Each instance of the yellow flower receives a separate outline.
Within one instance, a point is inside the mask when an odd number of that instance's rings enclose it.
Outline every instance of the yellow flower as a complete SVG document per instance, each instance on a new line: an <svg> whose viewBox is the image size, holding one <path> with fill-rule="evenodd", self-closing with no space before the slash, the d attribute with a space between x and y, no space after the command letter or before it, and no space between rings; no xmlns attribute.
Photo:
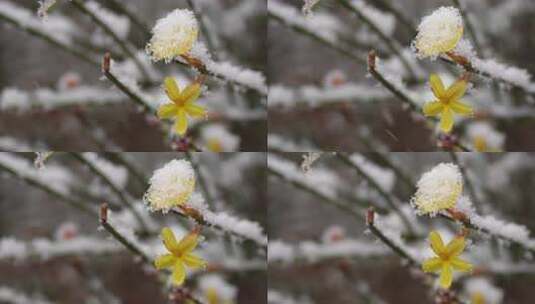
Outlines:
<svg viewBox="0 0 535 304"><path fill-rule="evenodd" d="M175 118L176 120L174 127L175 131L180 135L185 134L188 126L188 120L187 116L194 117L202 117L206 116L206 109L194 103L201 94L201 87L200 83L196 82L193 83L188 86L181 92L174 78L170 77L165 77L164 84L166 93L171 101L170 103L165 103L159 107L157 114L160 119L166 119Z"/></svg>
<svg viewBox="0 0 535 304"><path fill-rule="evenodd" d="M459 100L465 94L467 87L466 81L461 79L457 81L446 90L442 82L442 81L438 75L432 74L430 77L430 83L432 91L436 98L436 100L425 104L423 108L423 113L427 116L441 116L440 127L443 132L448 133L452 130L454 119L454 113L462 115L472 115L473 113L472 107Z"/></svg>
<svg viewBox="0 0 535 304"><path fill-rule="evenodd" d="M440 235L437 231L432 231L429 236L429 239L431 248L437 256L426 260L422 265L423 272L440 272L440 276L439 283L442 288L447 289L451 286L453 278L453 270L468 272L472 271L473 266L469 263L457 257L461 254L465 247L465 238L461 236L456 237L445 246Z"/></svg>
<svg viewBox="0 0 535 304"><path fill-rule="evenodd" d="M463 22L459 10L453 7L441 7L433 12L432 14L423 18L422 21L418 27L418 33L414 42L418 57L422 58L429 57L435 57L439 55L453 50L463 35Z"/></svg>
<svg viewBox="0 0 535 304"><path fill-rule="evenodd" d="M166 227L161 230L161 237L166 248L170 253L158 256L154 262L155 267L159 270L165 268L172 268L172 282L177 285L183 284L186 276L186 266L190 268L198 268L206 266L206 262L199 257L193 254L192 252L198 244L198 232L196 231L191 232L178 242L177 241L171 229Z"/></svg>

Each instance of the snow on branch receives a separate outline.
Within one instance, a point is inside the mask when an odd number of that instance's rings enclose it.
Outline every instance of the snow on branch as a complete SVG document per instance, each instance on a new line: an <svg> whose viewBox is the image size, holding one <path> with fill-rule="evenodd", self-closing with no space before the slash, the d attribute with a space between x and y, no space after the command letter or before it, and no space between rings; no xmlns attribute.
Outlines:
<svg viewBox="0 0 535 304"><path fill-rule="evenodd" d="M268 239L259 223L245 219L241 219L226 212L214 212L208 209L208 206L205 204L204 199L200 194L194 193L189 201L186 208L182 208L179 206L176 210L178 213L190 215L194 220L201 224L212 227L235 236L252 241L263 247L267 247ZM193 215L189 209L194 209Z"/></svg>
<svg viewBox="0 0 535 304"><path fill-rule="evenodd" d="M117 92L91 86L82 86L63 91L57 91L46 88L39 88L32 92L25 91L15 88L5 88L0 95L0 109L5 110L11 110L24 111L36 108L53 109L59 107L83 104L100 104L117 103L125 100L124 96Z"/></svg>
<svg viewBox="0 0 535 304"><path fill-rule="evenodd" d="M390 97L390 95L384 90L375 86L370 86L359 84L344 84L330 88L323 88L310 85L304 86L297 88L289 88L282 85L275 85L270 87L270 93L268 99L269 107L276 107L291 108L300 104L306 105L310 107L318 107L332 103L339 102L372 102Z"/></svg>
<svg viewBox="0 0 535 304"><path fill-rule="evenodd" d="M69 239L52 240L44 238L38 238L27 241L24 241L9 237L0 238L0 259L9 259L22 260L30 258L39 258L43 260L70 255L105 254L117 251L123 249L119 246L109 241L89 236L79 236Z"/></svg>
<svg viewBox="0 0 535 304"><path fill-rule="evenodd" d="M258 91L261 95L267 95L266 77L260 72L237 66L229 62L217 62L213 60L206 47L203 43L197 42L193 47L190 53L194 58L202 62L201 73L203 68L208 73L213 75L216 77L244 87Z"/></svg>
<svg viewBox="0 0 535 304"><path fill-rule="evenodd" d="M470 224L475 228L493 236L495 236L504 240L518 244L530 251L535 252L535 239L530 237L530 232L526 226L504 221L491 215L483 216L476 213L469 198L462 196L457 203L457 209L466 215Z"/></svg>
<svg viewBox="0 0 535 304"><path fill-rule="evenodd" d="M268 262L273 262L292 263L302 261L314 263L324 260L340 258L354 258L361 257L365 258L381 256L391 253L382 246L377 244L370 244L369 242L355 239L344 239L335 242L325 243L319 243L312 241L303 241L296 244L288 244L278 240L269 242Z"/></svg>

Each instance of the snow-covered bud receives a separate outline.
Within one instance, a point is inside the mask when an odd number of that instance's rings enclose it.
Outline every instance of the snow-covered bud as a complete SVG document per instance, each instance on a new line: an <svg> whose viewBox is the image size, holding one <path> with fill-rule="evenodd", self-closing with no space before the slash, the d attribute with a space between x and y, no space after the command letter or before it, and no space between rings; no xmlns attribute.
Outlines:
<svg viewBox="0 0 535 304"><path fill-rule="evenodd" d="M462 17L458 9L454 7L440 7L431 14L423 18L418 28L418 33L413 44L418 57L421 58L432 57L436 57L443 53L449 52L454 49L461 38L463 34L463 22Z"/></svg>
<svg viewBox="0 0 535 304"><path fill-rule="evenodd" d="M188 202L195 188L195 176L194 171L190 163L185 160L172 160L163 167L155 171L149 182L150 186L145 194L143 199L151 211L161 211L165 213L170 209Z"/></svg>
<svg viewBox="0 0 535 304"><path fill-rule="evenodd" d="M152 60L155 61L165 60L165 62L169 62L178 56L184 55L190 51L197 39L198 33L198 24L192 11L185 9L176 9L164 17L158 20L152 31L153 35L146 49Z"/></svg>
<svg viewBox="0 0 535 304"><path fill-rule="evenodd" d="M454 207L462 192L463 186L462 176L458 167L451 163L441 163L433 168L433 169L423 174L417 184L417 190L410 203L422 214L434 214L440 211Z"/></svg>

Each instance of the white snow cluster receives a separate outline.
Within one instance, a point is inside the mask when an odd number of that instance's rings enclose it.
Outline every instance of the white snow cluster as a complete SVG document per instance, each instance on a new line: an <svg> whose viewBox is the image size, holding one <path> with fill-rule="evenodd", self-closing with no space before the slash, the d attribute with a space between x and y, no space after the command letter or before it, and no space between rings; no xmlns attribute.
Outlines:
<svg viewBox="0 0 535 304"><path fill-rule="evenodd" d="M311 107L318 107L330 103L343 101L348 102L371 102L386 98L390 96L385 90L374 86L349 83L330 88L322 88L310 85L306 85L299 88L293 89L280 85L275 85L270 87L270 93L268 97L268 105L271 107L282 107L291 108L301 104Z"/></svg>
<svg viewBox="0 0 535 304"><path fill-rule="evenodd" d="M71 44L72 39L79 31L78 27L71 20L60 15L51 15L46 18L46 20L42 20L39 18L31 11L14 4L8 1L0 1L0 14L5 16L10 19L19 24L24 28L31 28L31 29L44 34L66 44Z"/></svg>
<svg viewBox="0 0 535 304"><path fill-rule="evenodd" d="M61 167L50 164L42 169L37 169L28 161L21 157L5 152L0 152L0 164L9 168L16 172L19 176L26 177L36 180L63 194L68 194L70 186L75 179L70 172Z"/></svg>
<svg viewBox="0 0 535 304"><path fill-rule="evenodd" d="M41 296L37 295L28 296L28 295L22 292L12 288L5 286L0 286L0 302L3 302L13 304L52 304L54 303L43 299Z"/></svg>
<svg viewBox="0 0 535 304"><path fill-rule="evenodd" d="M217 62L213 60L206 47L202 42L197 42L193 47L190 53L190 55L199 60L203 63L207 70L217 76L222 78L227 81L233 82L244 86L250 88L254 89L263 94L267 94L266 78L262 73L234 65L229 62Z"/></svg>
<svg viewBox="0 0 535 304"><path fill-rule="evenodd" d="M32 92L28 92L15 88L5 88L0 95L0 109L5 110L13 109L19 111L25 111L34 107L38 107L46 109L52 109L58 107L82 104L102 104L122 102L126 99L121 93L90 86L80 86L64 91L56 91L46 88L40 88Z"/></svg>
<svg viewBox="0 0 535 304"><path fill-rule="evenodd" d="M268 160L268 167L288 179L302 183L316 190L326 196L332 198L336 198L338 188L341 182L337 175L323 168L315 167L308 171L306 174L301 171L297 164L269 153Z"/></svg>
<svg viewBox="0 0 535 304"><path fill-rule="evenodd" d="M152 60L157 61L163 60L167 63L179 56L188 53L197 39L198 31L198 24L194 14L191 10L185 9L175 9L164 17L158 20L152 30L153 35L146 48L147 53L151 56Z"/></svg>
<svg viewBox="0 0 535 304"><path fill-rule="evenodd" d="M185 203L189 200L194 190L195 184L195 173L190 162L182 159L174 159L155 171L149 181L149 188L143 198L144 202L148 205L150 210L167 212L169 209Z"/></svg>
<svg viewBox="0 0 535 304"><path fill-rule="evenodd" d="M431 14L424 17L418 27L418 33L413 43L417 56L420 58L430 57L434 59L439 55L455 47L455 45L462 36L463 30L463 22L462 17L458 9L450 6L451 7L441 7L433 11Z"/></svg>
<svg viewBox="0 0 535 304"><path fill-rule="evenodd" d="M458 167L452 163L440 163L428 171L423 174L417 183L417 190L414 196L411 200L411 204L416 208L418 213L434 215L441 210L454 207L458 199L462 192L463 186L463 178Z"/></svg>

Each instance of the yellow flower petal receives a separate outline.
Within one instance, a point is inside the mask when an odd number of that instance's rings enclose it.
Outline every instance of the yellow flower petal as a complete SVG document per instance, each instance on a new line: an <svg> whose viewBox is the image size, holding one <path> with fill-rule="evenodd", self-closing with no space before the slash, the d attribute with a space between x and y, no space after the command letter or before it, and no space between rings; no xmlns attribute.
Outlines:
<svg viewBox="0 0 535 304"><path fill-rule="evenodd" d="M471 115L473 114L473 110L471 106L464 103L460 101L451 101L449 105L452 110L457 113L463 115Z"/></svg>
<svg viewBox="0 0 535 304"><path fill-rule="evenodd" d="M440 77L436 74L432 74L430 77L430 85L434 95L438 98L440 98L445 95L446 90Z"/></svg>
<svg viewBox="0 0 535 304"><path fill-rule="evenodd" d="M453 278L453 272L452 268L448 265L444 265L441 272L440 277L439 283L442 288L447 289L451 286Z"/></svg>
<svg viewBox="0 0 535 304"><path fill-rule="evenodd" d="M456 270L461 271L468 272L472 271L473 267L470 263L458 258L453 258L451 261L451 266Z"/></svg>
<svg viewBox="0 0 535 304"><path fill-rule="evenodd" d="M194 82L184 89L184 90L181 95L181 100L186 104L191 103L198 99L200 95L201 91L201 87L200 83Z"/></svg>
<svg viewBox="0 0 535 304"><path fill-rule="evenodd" d="M190 252L197 246L198 242L198 233L192 232L194 233L190 233L183 238L179 243L178 245L178 249L182 255Z"/></svg>
<svg viewBox="0 0 535 304"><path fill-rule="evenodd" d="M161 237L163 241L164 245L170 252L174 254L178 253L179 244L176 239L171 229L167 227L164 227L161 232Z"/></svg>
<svg viewBox="0 0 535 304"><path fill-rule="evenodd" d="M187 113L188 114L192 117L205 117L206 115L206 110L204 107L197 105L193 103L188 103L190 104L186 104L185 109Z"/></svg>
<svg viewBox="0 0 535 304"><path fill-rule="evenodd" d="M453 111L447 107L445 107L442 112L441 116L440 127L442 131L446 133L450 133L453 127L454 121Z"/></svg>
<svg viewBox="0 0 535 304"><path fill-rule="evenodd" d="M177 133L182 136L183 135L186 133L188 125L188 122L185 110L184 109L180 109L178 112L177 118L174 128Z"/></svg>
<svg viewBox="0 0 535 304"><path fill-rule="evenodd" d="M432 249L436 254L440 256L445 250L445 247L442 239L440 235L437 231L431 231L429 235L429 239L430 245Z"/></svg>
<svg viewBox="0 0 535 304"><path fill-rule="evenodd" d="M166 254L157 257L154 262L155 267L159 270L159 269L168 268L172 266L176 263L177 259L174 255L170 254Z"/></svg>
<svg viewBox="0 0 535 304"><path fill-rule="evenodd" d="M184 281L186 276L186 272L184 264L181 262L177 262L174 266L172 276L172 280L174 284L178 285L182 285Z"/></svg>
<svg viewBox="0 0 535 304"><path fill-rule="evenodd" d="M464 237L456 237L451 241L450 241L445 250L447 256L449 257L453 257L457 256L464 250L465 246L465 241Z"/></svg>
<svg viewBox="0 0 535 304"><path fill-rule="evenodd" d="M444 107L442 103L438 101L432 101L434 102L429 102L424 105L423 110L424 115L429 116L435 116L439 114L439 113L443 111Z"/></svg>
<svg viewBox="0 0 535 304"><path fill-rule="evenodd" d="M435 258L431 258L426 260L422 265L422 270L425 272L436 272L440 270L442 266L443 263L441 259L437 257Z"/></svg>
<svg viewBox="0 0 535 304"><path fill-rule="evenodd" d="M201 258L193 254L186 254L181 258L185 265L191 268L201 268L205 266L206 264L206 262Z"/></svg>
<svg viewBox="0 0 535 304"><path fill-rule="evenodd" d="M177 84L175 79L172 77L166 77L164 80L164 84L166 92L169 98L173 101L179 101L180 97L180 90Z"/></svg>
<svg viewBox="0 0 535 304"><path fill-rule="evenodd" d="M450 100L451 101L455 101L462 97L465 93L467 88L467 82L463 80L459 80L449 87L445 93L444 98L446 98Z"/></svg>
<svg viewBox="0 0 535 304"><path fill-rule="evenodd" d="M177 115L177 110L178 110L175 104L173 103L167 103L162 105L158 108L157 115L160 119L166 119L171 118Z"/></svg>

